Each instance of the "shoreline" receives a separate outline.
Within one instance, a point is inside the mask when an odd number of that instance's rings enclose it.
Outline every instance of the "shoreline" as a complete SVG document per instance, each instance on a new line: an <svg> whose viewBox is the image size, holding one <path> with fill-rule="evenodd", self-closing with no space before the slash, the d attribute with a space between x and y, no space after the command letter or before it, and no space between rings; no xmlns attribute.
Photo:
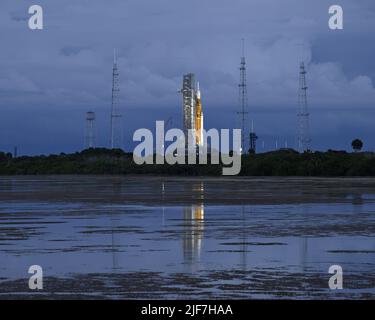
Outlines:
<svg viewBox="0 0 375 320"><path fill-rule="evenodd" d="M51 203L55 202L76 203L104 203L108 204L165 206L186 205L268 205L319 203L360 203L365 196L366 201L375 202L375 177L340 177L332 178L310 177L206 177L148 176L92 175L88 176L66 175L40 175L36 176L0 176L0 201L44 202ZM26 191L11 192L14 185L21 186ZM102 186L100 188L94 187L93 184Z"/></svg>

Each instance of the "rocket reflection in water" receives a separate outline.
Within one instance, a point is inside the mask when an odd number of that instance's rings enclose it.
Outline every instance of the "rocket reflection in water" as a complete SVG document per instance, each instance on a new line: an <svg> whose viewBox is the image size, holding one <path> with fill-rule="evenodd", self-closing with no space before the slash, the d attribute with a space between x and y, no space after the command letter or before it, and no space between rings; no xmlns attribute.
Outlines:
<svg viewBox="0 0 375 320"><path fill-rule="evenodd" d="M193 205L189 207L184 208L184 213L185 229L183 239L183 253L185 262L192 263L200 261L204 232L204 205L202 204L200 205Z"/></svg>
<svg viewBox="0 0 375 320"><path fill-rule="evenodd" d="M183 251L184 261L192 266L195 263L200 261L204 235L204 185L202 182L197 184L193 184L192 187L194 198L197 204L192 205L184 208L184 221L183 244Z"/></svg>

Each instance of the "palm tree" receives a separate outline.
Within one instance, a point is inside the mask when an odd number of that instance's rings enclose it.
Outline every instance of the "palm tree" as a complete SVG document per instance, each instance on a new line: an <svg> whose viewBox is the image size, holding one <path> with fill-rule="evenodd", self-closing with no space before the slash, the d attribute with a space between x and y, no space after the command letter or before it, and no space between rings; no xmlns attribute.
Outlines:
<svg viewBox="0 0 375 320"><path fill-rule="evenodd" d="M356 152L360 151L363 147L363 143L360 139L357 139L353 140L351 145L352 145L353 150Z"/></svg>

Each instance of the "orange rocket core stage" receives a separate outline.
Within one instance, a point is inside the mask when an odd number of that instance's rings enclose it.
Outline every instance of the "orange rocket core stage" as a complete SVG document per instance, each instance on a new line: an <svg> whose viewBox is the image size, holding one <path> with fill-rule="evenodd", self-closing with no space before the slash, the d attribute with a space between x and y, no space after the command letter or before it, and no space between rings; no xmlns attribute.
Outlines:
<svg viewBox="0 0 375 320"><path fill-rule="evenodd" d="M203 145L203 116L201 99L201 95L199 87L199 82L198 85L196 97L196 106L195 123L196 143L198 146Z"/></svg>

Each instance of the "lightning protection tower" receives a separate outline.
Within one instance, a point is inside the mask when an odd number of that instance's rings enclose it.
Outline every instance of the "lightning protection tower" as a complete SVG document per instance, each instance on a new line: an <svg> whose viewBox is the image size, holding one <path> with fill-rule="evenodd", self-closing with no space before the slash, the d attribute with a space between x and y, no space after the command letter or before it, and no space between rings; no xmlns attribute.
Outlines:
<svg viewBox="0 0 375 320"><path fill-rule="evenodd" d="M308 88L306 84L306 71L305 67L304 62L300 62L299 82L298 103L299 107L298 114L297 113L298 119L298 138L297 140L299 153L300 152L310 151L310 144L311 142L309 128L309 116L307 100L307 90Z"/></svg>
<svg viewBox="0 0 375 320"><path fill-rule="evenodd" d="M95 125L95 113L90 111L86 113L86 123L85 142L85 146L87 149L90 148L94 148L95 143L94 139L95 139L94 131Z"/></svg>
<svg viewBox="0 0 375 320"><path fill-rule="evenodd" d="M248 113L247 108L248 97L247 96L247 91L246 70L245 47L245 41L246 40L242 39L242 56L240 66L240 76L239 91L240 111L236 113L240 116L242 134L241 137L241 144L242 154L246 152L245 139L246 135L247 137L246 130L246 118Z"/></svg>
<svg viewBox="0 0 375 320"><path fill-rule="evenodd" d="M119 84L119 73L118 69L117 64L116 50L114 50L114 60L113 64L112 83L112 96L111 107L110 130L110 145L111 149L117 148L121 148L121 139L122 141L121 132L121 124L120 119L121 121L122 116L120 112L119 101L119 91L120 93Z"/></svg>

